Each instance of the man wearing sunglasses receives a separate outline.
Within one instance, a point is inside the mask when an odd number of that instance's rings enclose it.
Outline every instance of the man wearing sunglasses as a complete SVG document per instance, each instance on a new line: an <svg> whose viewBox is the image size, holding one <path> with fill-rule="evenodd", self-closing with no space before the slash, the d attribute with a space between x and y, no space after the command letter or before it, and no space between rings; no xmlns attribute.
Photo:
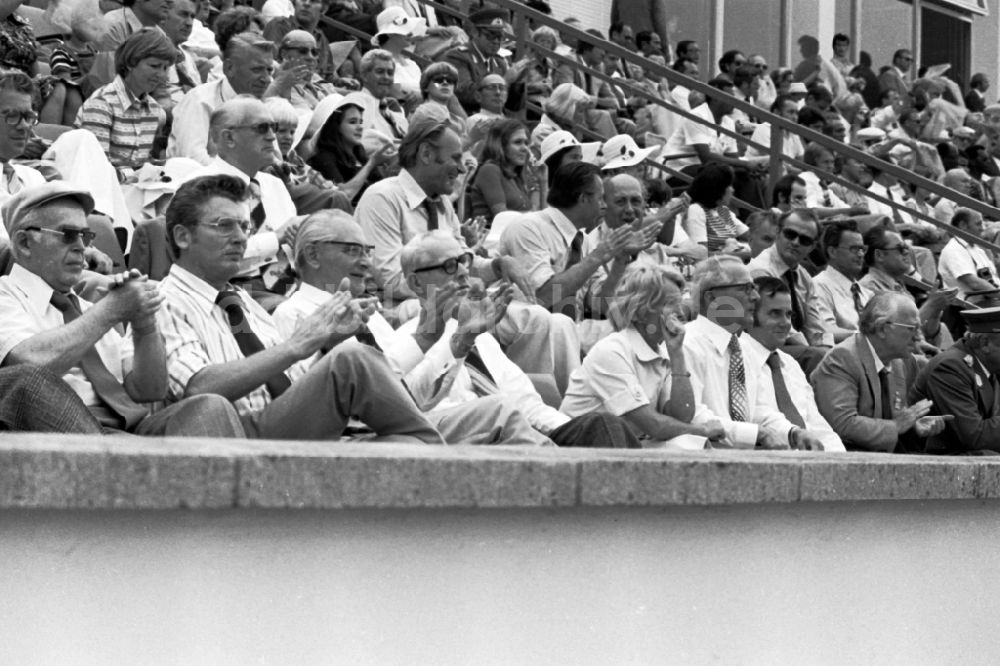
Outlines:
<svg viewBox="0 0 1000 666"><path fill-rule="evenodd" d="M231 280L239 274L251 224L247 188L242 180L226 175L198 177L181 185L166 212L167 236L177 259L163 283L167 314L163 319L171 399L216 392L235 404L250 437L297 439L334 440L342 435L351 417L357 417L380 436L397 440L442 444L441 437L420 412L379 351L351 340L374 309L373 299L355 299L348 288L329 296L313 313L298 320L288 338L281 335L272 317ZM321 248L325 252L356 253L349 244Z"/></svg>
<svg viewBox="0 0 1000 666"><path fill-rule="evenodd" d="M475 98L475 88L485 75L493 73L503 76L509 88L506 109L516 112L524 107L527 72L527 60L523 66L512 66L508 58L499 52L506 37L508 17L506 10L495 8L486 8L469 13L469 22L472 26L470 43L452 48L444 54L443 59L455 66L459 74L455 95L468 114L474 114L479 108Z"/></svg>
<svg viewBox="0 0 1000 666"><path fill-rule="evenodd" d="M793 312L792 322L793 327L785 350L802 363L805 357L804 370L811 371L826 349L815 350L819 346L828 346L832 344L832 335L824 331L812 278L801 263L815 247L819 234L819 225L814 215L807 208L783 213L778 220L778 235L773 246L764 251L750 262L748 266L753 276L767 275L781 279L789 286Z"/></svg>
<svg viewBox="0 0 1000 666"><path fill-rule="evenodd" d="M137 434L242 437L245 433L233 407L217 394L186 400L152 414L149 403L163 401L167 392L166 356L157 316L163 300L157 285L136 271L114 275L105 296L93 305L72 293L84 269L84 248L94 240L85 218L94 205L91 196L59 180L36 187L26 188L4 203L1 213L10 238L15 264L9 275L0 279L0 355L3 365L31 364L44 366L61 374L103 427ZM121 327L128 327L123 337Z"/></svg>
<svg viewBox="0 0 1000 666"><path fill-rule="evenodd" d="M206 165L192 173L190 177L224 174L236 177L252 188L256 198L251 209L252 228L248 240L242 269L238 278L253 295L267 305L276 305L284 291L281 281L288 260L282 246L289 246L298 222L296 207L284 183L278 178L261 170L280 161L276 146L276 124L266 105L257 99L242 96L224 103L212 113L210 121L211 138L219 153Z"/></svg>
<svg viewBox="0 0 1000 666"><path fill-rule="evenodd" d="M319 51L315 37L305 30L290 30L281 40L278 47L277 59L280 66L276 73L273 88L277 95L289 100L298 110L313 111L321 99L337 92L331 84L324 82L317 72Z"/></svg>
<svg viewBox="0 0 1000 666"><path fill-rule="evenodd" d="M318 28L320 18L329 8L329 0L295 0L295 12L292 16L275 18L267 22L264 29L264 37L272 42L285 46L288 33L295 31L303 31L313 39L310 52L301 49L308 48L304 41L288 47L297 49L301 57L310 56L316 60L313 66L314 72L321 80L326 81L335 75L329 47L329 41L323 31ZM284 57L279 48L279 59Z"/></svg>

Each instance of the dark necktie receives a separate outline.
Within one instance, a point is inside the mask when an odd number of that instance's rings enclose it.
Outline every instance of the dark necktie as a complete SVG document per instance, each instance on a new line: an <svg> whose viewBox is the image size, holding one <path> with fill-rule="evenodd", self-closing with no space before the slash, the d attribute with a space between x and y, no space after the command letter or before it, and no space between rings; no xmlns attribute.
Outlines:
<svg viewBox="0 0 1000 666"><path fill-rule="evenodd" d="M250 215L255 231L259 230L263 224L266 218L266 214L262 202L262 196L259 182L255 179L250 180L251 203L256 199L256 204L252 209Z"/></svg>
<svg viewBox="0 0 1000 666"><path fill-rule="evenodd" d="M242 354L247 357L263 350L264 346L258 336L254 333L247 320L242 301L238 292L233 289L228 288L219 292L215 302L223 309L227 316L231 331ZM276 398L289 388L291 383L287 376L282 372L268 379L265 385L272 398Z"/></svg>
<svg viewBox="0 0 1000 666"><path fill-rule="evenodd" d="M439 202L428 197L425 198L423 203L427 216L427 230L430 231L438 229L439 225L439 218L437 204Z"/></svg>
<svg viewBox="0 0 1000 666"><path fill-rule="evenodd" d="M797 331L801 331L803 324L803 316L798 296L796 289L797 277L795 269L788 269L784 275L785 281L788 286L790 293L792 309L792 326Z"/></svg>
<svg viewBox="0 0 1000 666"><path fill-rule="evenodd" d="M389 98L382 98L379 103L379 107L380 113L389 125L396 139L402 139L404 135L392 111L399 107L398 103L395 99Z"/></svg>
<svg viewBox="0 0 1000 666"><path fill-rule="evenodd" d="M795 425L801 428L805 428L805 424L803 419L793 402L784 379L781 369L781 361L776 351L772 351L767 360L767 364L770 368L773 382L776 400L779 409L786 418Z"/></svg>
<svg viewBox="0 0 1000 666"><path fill-rule="evenodd" d="M730 418L734 421L747 421L747 397L745 371L741 349L738 336L733 334L728 345L729 361L728 383L729 393L729 408Z"/></svg>
<svg viewBox="0 0 1000 666"><path fill-rule="evenodd" d="M17 193L24 187L23 183L10 163L5 161L2 168L3 172L4 184L8 194L12 195Z"/></svg>
<svg viewBox="0 0 1000 666"><path fill-rule="evenodd" d="M861 288L858 282L852 282L851 288L850 288L855 309L860 314L864 306L861 299L862 297Z"/></svg>
<svg viewBox="0 0 1000 666"><path fill-rule="evenodd" d="M882 409L882 418L890 421L893 417L892 394L890 384L889 368L883 367L879 372L879 377L881 393Z"/></svg>
<svg viewBox="0 0 1000 666"><path fill-rule="evenodd" d="M552 312L564 315L575 321L578 313L577 297L576 293L566 294L559 302L553 303ZM577 230L568 250L566 264L564 270L568 270L577 264L582 259L582 247L584 239L584 234L583 230Z"/></svg>
<svg viewBox="0 0 1000 666"><path fill-rule="evenodd" d="M176 63L175 68L178 80L178 85L185 91L189 90L197 85L201 84L200 80L196 80L188 69L186 61L182 58Z"/></svg>
<svg viewBox="0 0 1000 666"><path fill-rule="evenodd" d="M489 371L478 351L473 347L469 352L465 358L465 364L473 384L474 389L480 397L497 394L499 391L495 380Z"/></svg>
<svg viewBox="0 0 1000 666"><path fill-rule="evenodd" d="M104 364L97 351L95 346L91 346L82 357L78 365L100 399L124 421L125 429L132 429L148 414L147 409L134 402L128 395L123 386ZM65 323L70 323L82 314L75 294L67 293L53 292L50 301L55 308L62 312Z"/></svg>

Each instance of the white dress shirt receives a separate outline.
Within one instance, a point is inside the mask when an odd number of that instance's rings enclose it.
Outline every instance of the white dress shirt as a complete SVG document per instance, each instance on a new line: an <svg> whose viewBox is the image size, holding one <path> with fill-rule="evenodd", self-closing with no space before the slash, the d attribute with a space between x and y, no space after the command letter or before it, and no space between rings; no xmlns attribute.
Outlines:
<svg viewBox="0 0 1000 666"><path fill-rule="evenodd" d="M988 277L983 279L991 280L999 286L996 267L986 250L981 247L972 245L957 237L953 237L941 251L938 266L940 276L945 287L958 289L958 297L964 299L969 291L959 278L968 275L979 276L980 271L988 272Z"/></svg>
<svg viewBox="0 0 1000 666"><path fill-rule="evenodd" d="M528 271L531 287L536 291L555 275L565 270L568 262L571 244L579 229L558 209L549 206L541 211L526 214L512 221L502 233L498 249L500 256L512 256L520 260L523 268ZM581 244L581 258L585 255Z"/></svg>
<svg viewBox="0 0 1000 666"><path fill-rule="evenodd" d="M210 156L215 153L214 147L209 147L209 120L212 112L225 102L235 98L237 94L225 77L219 80L199 85L187 92L172 110L173 120L167 148L167 157L187 157L195 160L202 164L209 164Z"/></svg>
<svg viewBox="0 0 1000 666"><path fill-rule="evenodd" d="M781 366L781 373L792 402L805 424L806 430L821 441L825 451L846 451L842 441L818 410L813 389L799 364L790 356L780 350L776 350ZM745 366L752 363L759 374L771 376L771 369L767 362L771 352L752 336L744 334L745 349L749 352L743 356ZM779 408L773 391L771 395L774 399L774 408Z"/></svg>
<svg viewBox="0 0 1000 666"><path fill-rule="evenodd" d="M737 448L754 448L758 434L758 428L763 427L784 443L788 443L788 435L793 426L777 409L774 399L774 391L770 373L762 373L756 364L748 361L749 347L745 333L739 337L744 364L747 399L747 422L733 421L729 416L729 358L728 347L731 337L729 332L700 314L696 319L686 324L684 343L685 360L690 373L696 408L693 422L701 424L716 419L722 423L728 440Z"/></svg>
<svg viewBox="0 0 1000 666"><path fill-rule="evenodd" d="M372 154L384 145L386 138L398 142L391 126L380 110L380 100L373 95L366 87L351 95L352 100L356 100L362 107L362 121L363 125L362 144L368 154ZM405 135L409 124L403 111L390 111L389 111L397 128Z"/></svg>
<svg viewBox="0 0 1000 666"><path fill-rule="evenodd" d="M834 267L829 265L812 279L822 328L824 332L823 344L831 346L834 344L834 333L838 332L844 337L858 330L859 315L854 303L854 297L851 290L854 282ZM860 288L860 301L862 308L874 294L870 289L858 283Z"/></svg>

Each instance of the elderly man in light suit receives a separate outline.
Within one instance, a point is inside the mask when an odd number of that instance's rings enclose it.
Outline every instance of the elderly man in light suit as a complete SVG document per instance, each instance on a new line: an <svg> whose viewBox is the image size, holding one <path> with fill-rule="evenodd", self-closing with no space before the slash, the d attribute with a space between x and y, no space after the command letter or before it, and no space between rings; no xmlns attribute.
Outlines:
<svg viewBox="0 0 1000 666"><path fill-rule="evenodd" d="M922 451L924 439L942 431L946 424L943 416L927 416L932 406L931 400L922 400L910 405L907 396L919 369L912 352L921 338L918 310L908 295L891 292L883 292L873 296L861 312L858 333L835 346L825 357L811 376L820 412L841 438L848 449L904 453Z"/></svg>

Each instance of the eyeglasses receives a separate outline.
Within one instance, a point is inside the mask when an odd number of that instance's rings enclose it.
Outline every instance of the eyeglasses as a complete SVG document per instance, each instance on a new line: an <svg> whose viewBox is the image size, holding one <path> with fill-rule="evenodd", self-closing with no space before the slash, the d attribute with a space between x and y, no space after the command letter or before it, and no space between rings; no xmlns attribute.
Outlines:
<svg viewBox="0 0 1000 666"><path fill-rule="evenodd" d="M756 291L756 285L752 282L745 282L741 283L731 283L713 286L706 290L711 291L721 289L734 289L742 291L746 294L749 295Z"/></svg>
<svg viewBox="0 0 1000 666"><path fill-rule="evenodd" d="M64 244L71 245L82 239L83 246L90 246L96 236L96 233L88 229L69 228L59 229L55 229L34 226L25 228L26 231L35 231L44 232L60 236Z"/></svg>
<svg viewBox="0 0 1000 666"><path fill-rule="evenodd" d="M454 86L457 82L452 77L444 76L439 76L431 79L431 83L439 85L450 85Z"/></svg>
<svg viewBox="0 0 1000 666"><path fill-rule="evenodd" d="M867 246L863 245L853 245L851 246L836 246L840 249L844 250L853 254L863 254L868 250Z"/></svg>
<svg viewBox="0 0 1000 666"><path fill-rule="evenodd" d="M425 272L439 269L450 275L457 273L459 265L470 266L473 260L474 255L470 252L466 252L459 256L451 258L438 265L429 266L416 269L413 272Z"/></svg>
<svg viewBox="0 0 1000 666"><path fill-rule="evenodd" d="M0 112L7 126L15 127L22 122L26 123L30 126L35 126L38 122L38 114L32 110L20 111L7 110L7 111Z"/></svg>
<svg viewBox="0 0 1000 666"><path fill-rule="evenodd" d="M919 325L915 325L907 324L896 322L886 322L886 325L894 326L906 329L910 331L911 335L916 335L920 333L920 329Z"/></svg>
<svg viewBox="0 0 1000 666"><path fill-rule="evenodd" d="M816 239L807 235L799 233L789 228L784 228L781 233L784 238L789 241L796 241L801 245L806 247L814 245Z"/></svg>
<svg viewBox="0 0 1000 666"><path fill-rule="evenodd" d="M261 122L256 124L231 126L227 129L249 129L260 135L264 136L270 133L277 133L279 128L278 122Z"/></svg>
<svg viewBox="0 0 1000 666"><path fill-rule="evenodd" d="M901 244L896 246L882 248L878 248L886 252L894 251L898 251L900 255L905 255L910 252L910 248L906 245Z"/></svg>
<svg viewBox="0 0 1000 666"><path fill-rule="evenodd" d="M492 84L490 85L484 85L479 87L479 91L499 92L503 92L507 91L508 87L503 84Z"/></svg>
<svg viewBox="0 0 1000 666"><path fill-rule="evenodd" d="M222 234L227 236L234 235L238 229L244 234L248 233L252 223L248 220L237 218L218 218L217 220L208 222L199 222L200 225L211 227L215 229Z"/></svg>
<svg viewBox="0 0 1000 666"><path fill-rule="evenodd" d="M303 56L310 56L314 58L317 58L319 54L319 49L315 47L295 46L286 46L285 49L289 51L293 51Z"/></svg>
<svg viewBox="0 0 1000 666"><path fill-rule="evenodd" d="M333 240L322 240L317 242L321 244L330 244L340 246L343 253L348 256L355 259L365 256L369 256L374 249L374 245L365 245L357 243L337 241Z"/></svg>

